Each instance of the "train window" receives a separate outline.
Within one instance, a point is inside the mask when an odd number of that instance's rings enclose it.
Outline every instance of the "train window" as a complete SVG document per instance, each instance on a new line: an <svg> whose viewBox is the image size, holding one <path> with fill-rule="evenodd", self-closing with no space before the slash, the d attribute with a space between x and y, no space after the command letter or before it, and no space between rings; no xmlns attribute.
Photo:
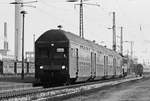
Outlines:
<svg viewBox="0 0 150 101"><path fill-rule="evenodd" d="M57 47L56 52L64 52L64 48L58 48Z"/></svg>
<svg viewBox="0 0 150 101"><path fill-rule="evenodd" d="M62 59L66 58L66 50L63 48L56 48L56 51L54 55L53 53L54 59Z"/></svg>

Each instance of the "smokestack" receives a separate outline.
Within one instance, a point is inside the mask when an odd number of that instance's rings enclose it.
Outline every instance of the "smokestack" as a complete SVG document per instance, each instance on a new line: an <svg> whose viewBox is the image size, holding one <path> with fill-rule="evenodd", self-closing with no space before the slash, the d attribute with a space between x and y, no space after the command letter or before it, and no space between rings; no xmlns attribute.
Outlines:
<svg viewBox="0 0 150 101"><path fill-rule="evenodd" d="M22 54L21 49L21 40L22 26L22 17L20 13L22 10L21 4L15 4L15 47L14 52L16 53L14 53L16 61L17 60L21 60L21 52ZM15 2L21 2L24 0L15 0Z"/></svg>
<svg viewBox="0 0 150 101"><path fill-rule="evenodd" d="M8 23L4 22L4 50L7 51L8 51L8 47L7 34L7 24Z"/></svg>

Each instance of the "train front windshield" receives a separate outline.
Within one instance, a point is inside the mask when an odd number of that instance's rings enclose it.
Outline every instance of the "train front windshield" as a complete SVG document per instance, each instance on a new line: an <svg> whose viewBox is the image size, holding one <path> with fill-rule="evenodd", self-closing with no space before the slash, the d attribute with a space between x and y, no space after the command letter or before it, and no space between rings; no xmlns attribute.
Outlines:
<svg viewBox="0 0 150 101"><path fill-rule="evenodd" d="M66 48L40 48L39 51L40 54L39 55L40 58L48 58L53 60L58 59L65 59L67 55L67 51Z"/></svg>

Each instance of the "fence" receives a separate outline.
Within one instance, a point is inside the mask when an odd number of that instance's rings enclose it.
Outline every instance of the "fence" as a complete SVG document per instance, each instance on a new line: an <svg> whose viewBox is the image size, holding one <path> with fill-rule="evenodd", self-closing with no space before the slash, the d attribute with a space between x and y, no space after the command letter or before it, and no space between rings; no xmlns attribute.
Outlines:
<svg viewBox="0 0 150 101"><path fill-rule="evenodd" d="M6 60L4 61L0 61L0 74L20 74L22 71L22 62L21 61L17 61L9 60L8 61ZM35 70L34 63L32 62L25 62L24 65L24 73L26 74L30 74L31 72L31 74L35 72Z"/></svg>

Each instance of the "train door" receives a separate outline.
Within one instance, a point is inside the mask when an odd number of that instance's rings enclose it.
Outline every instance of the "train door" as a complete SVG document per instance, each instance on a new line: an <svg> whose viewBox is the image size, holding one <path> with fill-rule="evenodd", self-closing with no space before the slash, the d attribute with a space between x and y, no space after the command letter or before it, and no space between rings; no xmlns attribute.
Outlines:
<svg viewBox="0 0 150 101"><path fill-rule="evenodd" d="M79 61L78 63L79 58L78 53L78 49L76 47L76 68L77 66L76 73L76 78L78 78L79 68L79 63L78 65Z"/></svg>
<svg viewBox="0 0 150 101"><path fill-rule="evenodd" d="M116 60L117 59L113 58L113 74L116 75Z"/></svg>
<svg viewBox="0 0 150 101"><path fill-rule="evenodd" d="M0 74L3 74L3 63L4 62L0 61Z"/></svg>
<svg viewBox="0 0 150 101"><path fill-rule="evenodd" d="M95 78L96 76L96 53L91 52L91 74L92 78Z"/></svg>
<svg viewBox="0 0 150 101"><path fill-rule="evenodd" d="M104 76L108 76L108 56L104 56Z"/></svg>
<svg viewBox="0 0 150 101"><path fill-rule="evenodd" d="M71 61L69 63L70 67L69 65L70 69L69 67L70 77L73 78L78 78L79 71L78 60L79 56L78 58L78 49L76 48L71 48L70 54L71 53L69 61Z"/></svg>

